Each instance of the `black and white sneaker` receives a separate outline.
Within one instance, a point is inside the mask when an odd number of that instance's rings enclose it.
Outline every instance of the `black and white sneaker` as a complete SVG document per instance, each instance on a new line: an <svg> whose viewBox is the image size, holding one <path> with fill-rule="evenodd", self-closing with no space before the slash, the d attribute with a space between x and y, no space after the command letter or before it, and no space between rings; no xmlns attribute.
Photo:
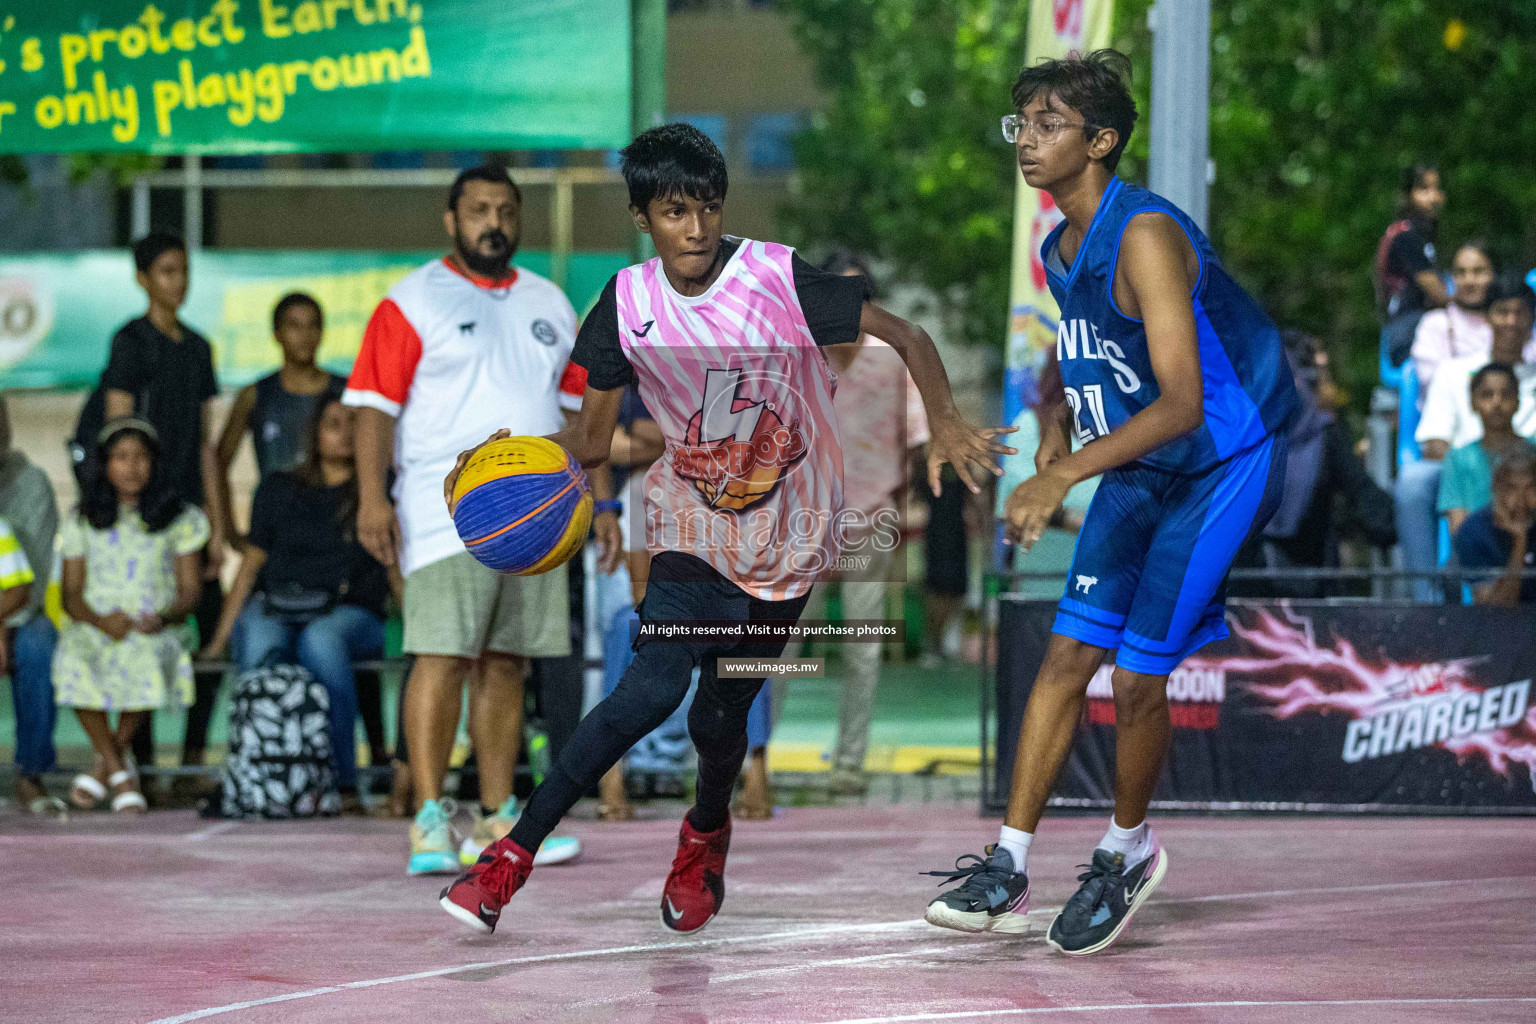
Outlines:
<svg viewBox="0 0 1536 1024"><path fill-rule="evenodd" d="M952 871L923 872L950 882L964 880L961 884L936 898L929 905L924 918L931 924L967 932L998 932L1022 935L1028 928L1029 884L1026 874L1016 871L1010 851L995 845L984 848L985 858L970 854L960 857Z"/></svg>
<svg viewBox="0 0 1536 1024"><path fill-rule="evenodd" d="M1127 870L1124 865L1124 855L1097 848L1086 871L1078 876L1081 885L1052 923L1047 934L1048 944L1064 954L1078 956L1100 952L1114 943L1126 928L1134 914L1161 882L1167 870L1168 855L1153 836L1153 853Z"/></svg>

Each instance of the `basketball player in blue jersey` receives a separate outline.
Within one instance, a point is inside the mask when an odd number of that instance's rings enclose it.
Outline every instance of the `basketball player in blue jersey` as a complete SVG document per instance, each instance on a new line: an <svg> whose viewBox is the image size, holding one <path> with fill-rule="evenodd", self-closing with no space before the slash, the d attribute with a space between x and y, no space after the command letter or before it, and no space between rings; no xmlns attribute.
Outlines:
<svg viewBox="0 0 1536 1024"><path fill-rule="evenodd" d="M1074 483L1104 474L1081 531L1046 655L1024 713L1005 823L997 844L937 874L962 883L929 904L928 922L968 931L1023 932L1028 904L1027 851L1076 729L1088 683L1112 650L1116 729L1115 814L1076 890L1049 928L1047 942L1063 954L1090 955L1112 944L1167 871L1169 858L1144 821L1170 738L1166 677L1188 654L1228 633L1224 621L1224 581L1239 548L1272 515L1286 471L1286 428L1298 404L1276 327L1221 266L1208 240L1187 215L1163 198L1117 178L1114 173L1137 116L1127 85L1129 60L1110 49L1027 67L1013 86L1014 113L1003 121L1026 183L1049 193L1066 218L1041 244L1049 285L1061 311L1057 345L1066 402L1042 412L1036 476L1019 485L1005 504L1008 540L1031 547Z"/></svg>

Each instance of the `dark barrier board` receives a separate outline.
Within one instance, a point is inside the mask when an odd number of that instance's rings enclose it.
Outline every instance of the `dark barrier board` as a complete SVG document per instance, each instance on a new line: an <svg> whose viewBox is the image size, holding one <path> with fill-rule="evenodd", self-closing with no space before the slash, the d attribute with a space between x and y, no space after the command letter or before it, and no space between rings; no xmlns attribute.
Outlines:
<svg viewBox="0 0 1536 1024"><path fill-rule="evenodd" d="M1282 601L1232 603L1226 619L1233 635L1190 656L1169 678L1169 699L1174 728L1168 762L1154 798L1164 808L1425 811L1536 814L1536 708L1531 707L1536 664L1536 609ZM1054 601L1000 599L996 687L997 735L995 770L984 795L984 811L999 812L1006 803L1020 721L1056 615ZM1114 764L1113 666L1106 663L1090 684L1073 749L1054 790L1055 805L1095 807L1112 804Z"/></svg>

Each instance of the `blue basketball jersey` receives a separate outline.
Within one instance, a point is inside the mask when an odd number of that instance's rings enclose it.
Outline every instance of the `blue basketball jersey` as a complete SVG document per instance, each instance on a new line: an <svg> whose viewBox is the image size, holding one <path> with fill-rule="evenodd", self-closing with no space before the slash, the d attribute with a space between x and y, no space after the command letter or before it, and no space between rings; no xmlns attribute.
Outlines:
<svg viewBox="0 0 1536 1024"><path fill-rule="evenodd" d="M1124 226L1138 213L1157 210L1173 218L1187 234L1199 259L1199 275L1192 297L1203 383L1204 422L1198 429L1143 456L1137 464L1179 473L1201 473L1287 426L1299 403L1277 329L1257 303L1225 272L1205 235L1183 212L1167 200L1143 188L1112 178L1070 269L1064 267L1056 252L1065 221L1049 234L1040 249L1050 289L1061 311L1056 350L1078 437L1084 444L1103 436L1152 403L1161 394L1152 371L1143 321L1126 316L1116 307L1112 288Z"/></svg>

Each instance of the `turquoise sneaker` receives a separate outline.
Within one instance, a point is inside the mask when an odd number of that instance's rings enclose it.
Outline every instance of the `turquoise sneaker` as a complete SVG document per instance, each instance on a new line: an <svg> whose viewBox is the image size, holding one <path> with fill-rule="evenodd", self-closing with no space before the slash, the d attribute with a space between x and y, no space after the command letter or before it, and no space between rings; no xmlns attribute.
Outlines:
<svg viewBox="0 0 1536 1024"><path fill-rule="evenodd" d="M408 875L433 874L457 874L460 870L450 819L456 808L452 800L446 798L440 801L427 800L413 822L410 830L411 850L407 871Z"/></svg>
<svg viewBox="0 0 1536 1024"><path fill-rule="evenodd" d="M509 797L492 816L476 815L473 830L463 841L459 849L459 862L466 867L475 864L483 851L493 843L507 836L515 824L520 814L515 797ZM578 856L581 851L580 841L573 837L561 837L551 836L544 841L534 856L533 866L544 866L566 862Z"/></svg>

